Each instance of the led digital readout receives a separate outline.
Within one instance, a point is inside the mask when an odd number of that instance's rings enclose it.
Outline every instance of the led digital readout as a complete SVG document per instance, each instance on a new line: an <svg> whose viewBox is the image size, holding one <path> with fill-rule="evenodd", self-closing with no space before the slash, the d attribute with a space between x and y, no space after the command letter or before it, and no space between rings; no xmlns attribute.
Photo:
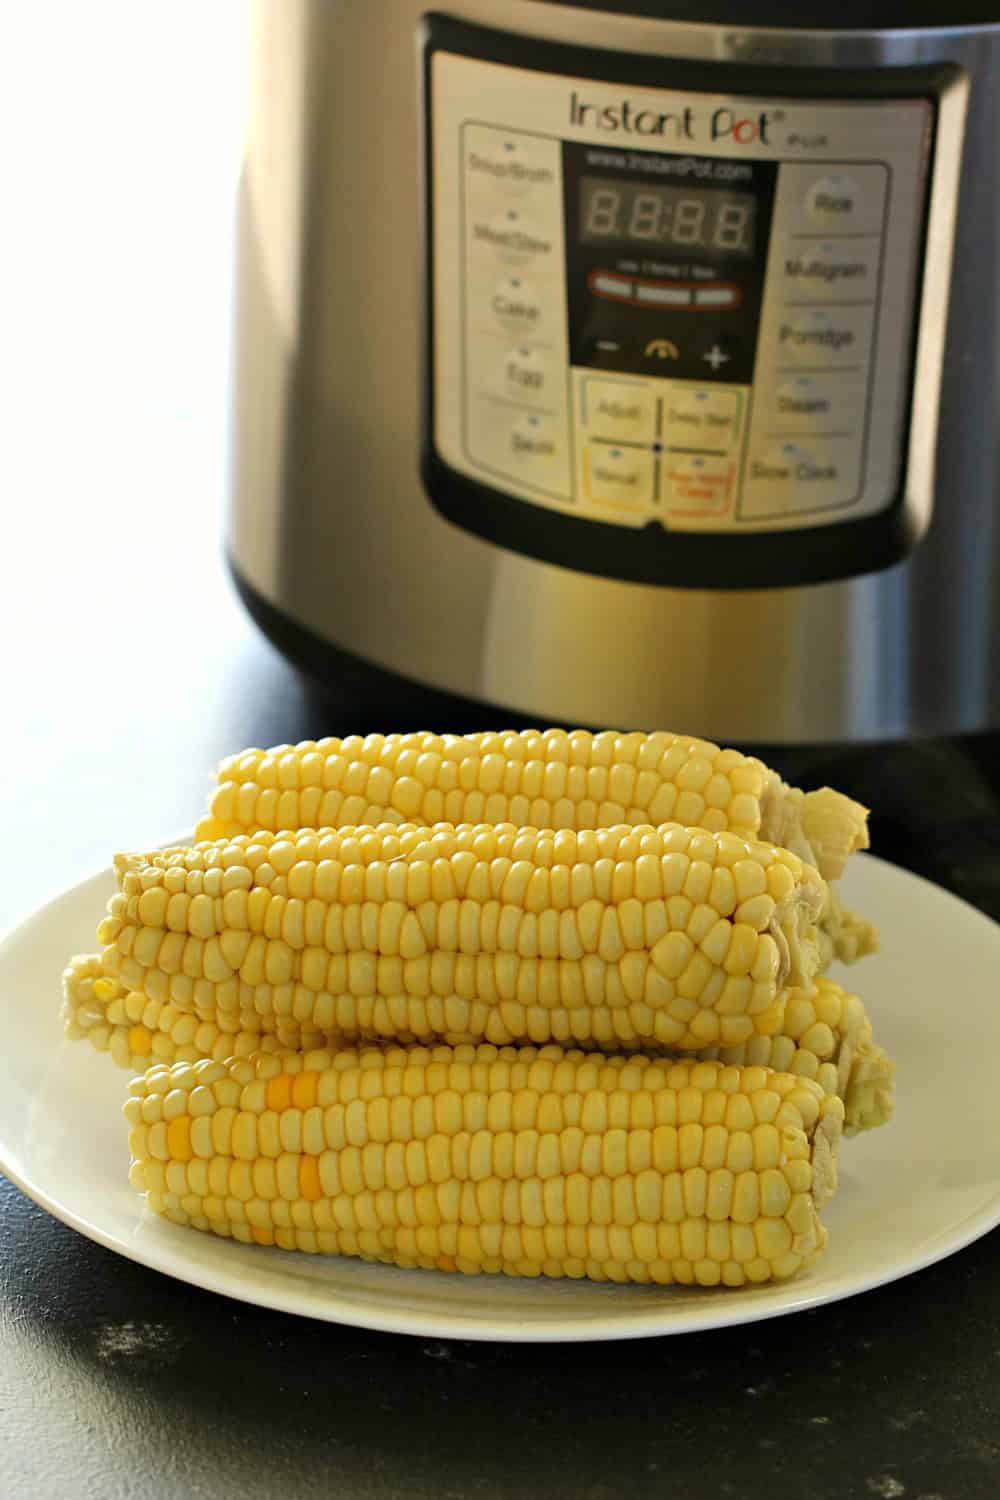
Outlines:
<svg viewBox="0 0 1000 1500"><path fill-rule="evenodd" d="M716 257L750 257L754 249L755 199L752 193L629 182L586 176L581 179L579 237L581 243L649 249L656 246Z"/></svg>

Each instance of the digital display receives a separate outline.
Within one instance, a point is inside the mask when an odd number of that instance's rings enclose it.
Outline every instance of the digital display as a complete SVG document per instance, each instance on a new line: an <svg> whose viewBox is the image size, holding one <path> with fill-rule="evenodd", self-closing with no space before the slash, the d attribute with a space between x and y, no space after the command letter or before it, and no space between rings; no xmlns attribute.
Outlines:
<svg viewBox="0 0 1000 1500"><path fill-rule="evenodd" d="M581 243L647 249L658 248L723 257L749 257L753 254L756 200L753 193L641 183L586 176L581 179L579 238Z"/></svg>

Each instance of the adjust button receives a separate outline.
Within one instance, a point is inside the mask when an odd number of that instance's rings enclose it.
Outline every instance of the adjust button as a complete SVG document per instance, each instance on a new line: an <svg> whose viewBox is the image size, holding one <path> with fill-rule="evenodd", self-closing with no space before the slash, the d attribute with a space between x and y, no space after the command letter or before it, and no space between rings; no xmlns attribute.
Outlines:
<svg viewBox="0 0 1000 1500"><path fill-rule="evenodd" d="M586 379L583 389L583 417L585 425L592 436L636 442L651 442L655 435L656 403L652 389L636 382Z"/></svg>
<svg viewBox="0 0 1000 1500"><path fill-rule="evenodd" d="M644 509L653 501L654 459L651 451L637 448L622 448L591 443L584 449L584 463L587 493L592 501L628 509Z"/></svg>

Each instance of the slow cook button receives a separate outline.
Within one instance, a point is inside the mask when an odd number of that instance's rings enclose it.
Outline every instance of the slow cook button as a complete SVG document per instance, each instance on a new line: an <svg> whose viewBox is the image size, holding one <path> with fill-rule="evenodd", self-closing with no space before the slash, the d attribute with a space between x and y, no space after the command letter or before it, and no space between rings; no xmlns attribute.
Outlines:
<svg viewBox="0 0 1000 1500"><path fill-rule="evenodd" d="M533 287L518 276L512 275L499 283L492 296L491 306L493 314L502 327L515 332L531 332L539 328L543 321L543 305Z"/></svg>
<svg viewBox="0 0 1000 1500"><path fill-rule="evenodd" d="M551 188L556 180L556 173L551 163L539 158L538 153L525 148L525 143L511 136L469 148L466 159L466 166L471 184L493 186L509 196L519 196L534 188Z"/></svg>
<svg viewBox="0 0 1000 1500"><path fill-rule="evenodd" d="M651 442L655 435L655 398L651 389L637 382L592 380L587 378L584 388L584 420L590 434L597 437L640 442Z"/></svg>
<svg viewBox="0 0 1000 1500"><path fill-rule="evenodd" d="M854 498L858 479L858 444L851 439L823 442L774 442L748 455L740 513L750 519L846 504Z"/></svg>
<svg viewBox="0 0 1000 1500"><path fill-rule="evenodd" d="M519 209L511 208L502 211L489 220L473 219L471 227L472 237L475 247L494 251L501 260L511 264L523 264L532 261L545 262L553 254L553 242L551 237L522 215Z"/></svg>
<svg viewBox="0 0 1000 1500"><path fill-rule="evenodd" d="M665 440L669 448L696 448L728 450L738 434L739 398L735 391L688 388L679 388L667 398L665 405Z"/></svg>
<svg viewBox="0 0 1000 1500"><path fill-rule="evenodd" d="M730 496L732 473L730 462L725 458L702 455L683 455L666 454L663 460L663 492L666 505L671 512L704 515L720 515L726 510Z"/></svg>
<svg viewBox="0 0 1000 1500"><path fill-rule="evenodd" d="M500 387L504 394L532 403L542 401L547 397L551 374L549 366L537 350L524 346L512 349L505 357L500 374Z"/></svg>
<svg viewBox="0 0 1000 1500"><path fill-rule="evenodd" d="M780 365L794 364L833 369L844 366L863 366L868 358L873 313L871 307L786 309L777 331L777 352Z"/></svg>
<svg viewBox="0 0 1000 1500"><path fill-rule="evenodd" d="M651 503L653 496L654 469L652 452L648 450L624 448L590 443L584 453L589 498L595 502L630 509L643 509Z"/></svg>

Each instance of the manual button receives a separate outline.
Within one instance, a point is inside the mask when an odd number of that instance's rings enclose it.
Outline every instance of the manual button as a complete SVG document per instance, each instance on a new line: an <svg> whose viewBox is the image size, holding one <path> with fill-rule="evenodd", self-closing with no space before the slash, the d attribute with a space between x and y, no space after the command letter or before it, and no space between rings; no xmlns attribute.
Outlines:
<svg viewBox="0 0 1000 1500"><path fill-rule="evenodd" d="M656 403L652 390L638 382L586 379L583 391L583 421L590 434L596 437L637 442L651 442L655 435Z"/></svg>
<svg viewBox="0 0 1000 1500"><path fill-rule="evenodd" d="M589 498L593 501L629 509L645 509L653 500L654 460L651 450L627 448L591 443L584 449L584 464Z"/></svg>

